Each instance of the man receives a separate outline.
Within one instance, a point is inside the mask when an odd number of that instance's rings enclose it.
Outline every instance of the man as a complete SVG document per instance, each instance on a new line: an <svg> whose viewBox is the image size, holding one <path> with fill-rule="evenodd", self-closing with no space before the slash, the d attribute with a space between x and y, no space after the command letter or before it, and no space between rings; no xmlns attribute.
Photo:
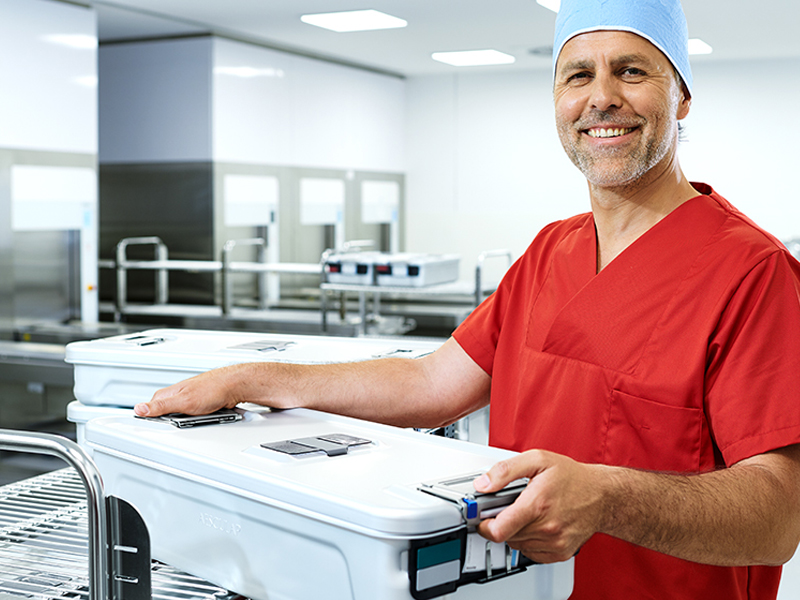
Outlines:
<svg viewBox="0 0 800 600"><path fill-rule="evenodd" d="M592 212L546 226L507 274L497 292L482 304L435 354L417 361L387 360L345 365L314 366L247 364L210 372L158 392L138 413L207 412L249 400L276 407L304 406L402 426L434 426L452 422L491 401L490 443L522 453L495 466L475 486L490 492L523 475L532 480L516 503L479 527L485 538L507 542L538 562L564 561L577 553L574 599L669 598L768 599L776 596L781 564L794 554L800 534L800 265L781 246L706 185L688 183L677 159L678 122L689 113L692 81L688 63L686 26L679 0L563 0L556 27L554 94L557 128L566 152L587 178Z"/></svg>

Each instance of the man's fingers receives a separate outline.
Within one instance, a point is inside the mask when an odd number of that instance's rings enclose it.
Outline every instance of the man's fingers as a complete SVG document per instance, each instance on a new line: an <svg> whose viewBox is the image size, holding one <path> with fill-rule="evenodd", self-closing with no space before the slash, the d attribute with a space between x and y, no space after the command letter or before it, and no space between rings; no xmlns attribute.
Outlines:
<svg viewBox="0 0 800 600"><path fill-rule="evenodd" d="M497 463L488 471L473 482L476 491L487 493L496 492L515 480L525 477L532 477L544 468L543 457L539 451L533 450L515 456Z"/></svg>
<svg viewBox="0 0 800 600"><path fill-rule="evenodd" d="M509 546L516 550L518 550L527 557L537 563L543 564L547 564L566 561L575 556L575 552L570 551L564 552L556 551L550 548L545 548L539 544L533 542L530 542L519 545L514 543L509 543Z"/></svg>
<svg viewBox="0 0 800 600"><path fill-rule="evenodd" d="M146 417L151 415L151 411L150 407L148 403L139 403L134 406L134 413L138 416ZM155 413L152 414L155 416Z"/></svg>
<svg viewBox="0 0 800 600"><path fill-rule="evenodd" d="M156 391L150 401L145 403L140 403L134 406L134 412L139 416L155 417L171 413L200 414L208 412L207 408L198 403L192 390L194 382L190 379Z"/></svg>
<svg viewBox="0 0 800 600"><path fill-rule="evenodd" d="M134 406L134 411L136 415L153 417L165 414L177 412L187 413L188 411L176 401L173 393L165 397L166 390L159 390L149 402L145 403L141 403Z"/></svg>
<svg viewBox="0 0 800 600"><path fill-rule="evenodd" d="M537 523L542 516L538 511L538 503L536 503L532 493L526 489L514 502L493 518L487 519L480 523L478 530L480 534L495 542L501 542L516 538L523 529Z"/></svg>

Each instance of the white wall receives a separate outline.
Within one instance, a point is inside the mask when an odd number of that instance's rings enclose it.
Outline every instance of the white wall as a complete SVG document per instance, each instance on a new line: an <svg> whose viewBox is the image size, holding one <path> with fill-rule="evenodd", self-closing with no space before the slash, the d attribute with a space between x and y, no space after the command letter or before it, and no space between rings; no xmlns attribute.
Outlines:
<svg viewBox="0 0 800 600"><path fill-rule="evenodd" d="M230 40L216 39L214 43L214 69L213 102L214 160L224 162L288 165L309 167L401 172L404 168L404 82L397 78L284 53Z"/></svg>
<svg viewBox="0 0 800 600"><path fill-rule="evenodd" d="M249 44L216 38L201 38L103 45L100 54L100 162L105 163L168 162L203 161L400 172L404 169L404 82L397 78L292 55Z"/></svg>
<svg viewBox="0 0 800 600"><path fill-rule="evenodd" d="M407 82L407 248L414 251L457 252L463 256L462 277L468 277L477 254L485 249L507 247L518 257L541 227L553 220L589 210L585 180L564 155L555 132L549 70L521 72L460 74L409 78ZM692 112L686 120L688 141L682 144L679 156L689 178L708 182L761 225L782 239L800 236L800 206L792 177L800 160L800 150L790 131L800 91L800 80L792 75L800 70L800 59L728 63L706 62L694 66L695 91Z"/></svg>
<svg viewBox="0 0 800 600"><path fill-rule="evenodd" d="M410 78L407 83L408 160L406 205L407 231L406 248L414 251L459 253L462 257L462 278L470 277L478 253L487 249L508 248L519 257L539 228L553 220L588 210L584 182L561 151L554 125L549 72L543 71L478 73Z"/></svg>
<svg viewBox="0 0 800 600"><path fill-rule="evenodd" d="M3 88L0 98L0 148L24 149L95 154L97 150L97 121L96 16L93 10L48 0L2 0L0 12L0 78Z"/></svg>
<svg viewBox="0 0 800 600"><path fill-rule="evenodd" d="M800 237L800 196L796 182L796 175L800 162L800 148L792 132L800 94L800 58L778 60L725 63L704 62L694 66L694 97L690 115L687 119L686 141L681 148L682 165L689 178L704 180L760 225L783 240Z"/></svg>

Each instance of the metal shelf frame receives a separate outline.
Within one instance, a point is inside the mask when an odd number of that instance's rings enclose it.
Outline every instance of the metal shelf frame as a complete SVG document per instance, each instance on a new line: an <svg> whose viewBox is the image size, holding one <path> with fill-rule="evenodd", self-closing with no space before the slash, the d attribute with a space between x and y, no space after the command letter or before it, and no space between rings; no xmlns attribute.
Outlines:
<svg viewBox="0 0 800 600"><path fill-rule="evenodd" d="M23 598L40 600L245 600L238 595L166 565L150 560L147 530L138 515L126 502L104 494L99 472L85 451L71 440L56 435L0 429L0 450L50 455L63 459L69 467L0 487L0 599Z"/></svg>
<svg viewBox="0 0 800 600"><path fill-rule="evenodd" d="M157 236L140 237L124 238L116 246L116 259L112 261L99 261L99 268L116 269L116 285L115 308L118 316L126 312L127 302L127 271L132 270L149 270L155 272L155 298L154 305L167 305L169 297L169 271L177 271L203 273L220 273L222 278L221 308L224 316L229 315L233 307L233 295L231 277L231 273L251 273L259 275L259 307L266 310L266 284L265 275L270 274L285 274L322 275L322 264L312 263L266 263L265 240L261 238L252 238L240 240L230 240L225 243L219 261L183 260L170 260L167 245ZM259 258L258 262L233 261L229 258L235 247L245 245L259 247ZM128 260L127 255L127 248L138 245L151 245L155 247L153 260Z"/></svg>
<svg viewBox="0 0 800 600"><path fill-rule="evenodd" d="M320 286L321 294L320 310L322 332L327 333L328 293L337 292L343 295L339 303L343 310L346 305L345 293L354 293L358 295L358 313L359 333L364 335L369 319L378 320L380 313L381 295L430 298L463 297L471 299L473 308L477 307L484 299L487 292L493 291L495 286L485 286L483 271L487 260L497 258L506 258L509 267L514 260L510 250L500 249L482 252L477 259L473 286L466 282L456 282L420 287L391 287L374 284L340 284L323 281ZM370 318L367 314L367 296L371 296L373 307ZM323 255L323 265L325 261L325 255ZM340 316L344 321L344 313Z"/></svg>
<svg viewBox="0 0 800 600"><path fill-rule="evenodd" d="M123 238L116 246L116 260L100 260L99 267L116 270L115 320L119 321L125 313L144 314L142 307L129 307L127 297L127 274L129 270L147 270L155 272L155 301L148 307L155 311L168 311L169 291L168 271L178 271L202 273L220 273L222 285L221 302L214 313L224 319L233 317L234 305L232 273L250 273L258 275L258 311L267 311L265 278L267 274L294 274L320 276L320 329L323 334L329 333L329 295L337 292L340 296L340 321L346 323L346 294L356 294L358 298L358 316L355 323L358 335L366 335L368 323L381 323L380 308L381 296L402 297L407 299L458 298L460 302L467 298L472 308L477 307L496 286L486 284L484 277L485 262L491 259L505 258L509 267L513 261L511 250L503 249L485 251L478 256L473 282L458 282L420 287L391 287L374 284L366 285L332 283L328 281L325 266L327 259L334 251L330 248L324 252L319 263L265 263L265 239L259 238L226 241L219 261L182 260L169 260L167 247L158 236ZM154 245L154 260L128 260L127 248L138 245ZM234 249L243 246L258 246L258 262L232 261L231 256ZM364 242L349 242L353 249L358 249ZM372 310L368 317L367 298L372 299ZM200 307L207 310L213 307Z"/></svg>

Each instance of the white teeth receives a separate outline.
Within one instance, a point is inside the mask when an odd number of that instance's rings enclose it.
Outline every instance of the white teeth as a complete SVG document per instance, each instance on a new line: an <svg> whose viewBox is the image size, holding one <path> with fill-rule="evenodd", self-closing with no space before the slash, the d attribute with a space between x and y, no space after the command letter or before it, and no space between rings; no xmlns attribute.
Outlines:
<svg viewBox="0 0 800 600"><path fill-rule="evenodd" d="M589 129L588 132L589 135L594 138L608 138L621 136L633 131L633 128L622 128L604 129Z"/></svg>

